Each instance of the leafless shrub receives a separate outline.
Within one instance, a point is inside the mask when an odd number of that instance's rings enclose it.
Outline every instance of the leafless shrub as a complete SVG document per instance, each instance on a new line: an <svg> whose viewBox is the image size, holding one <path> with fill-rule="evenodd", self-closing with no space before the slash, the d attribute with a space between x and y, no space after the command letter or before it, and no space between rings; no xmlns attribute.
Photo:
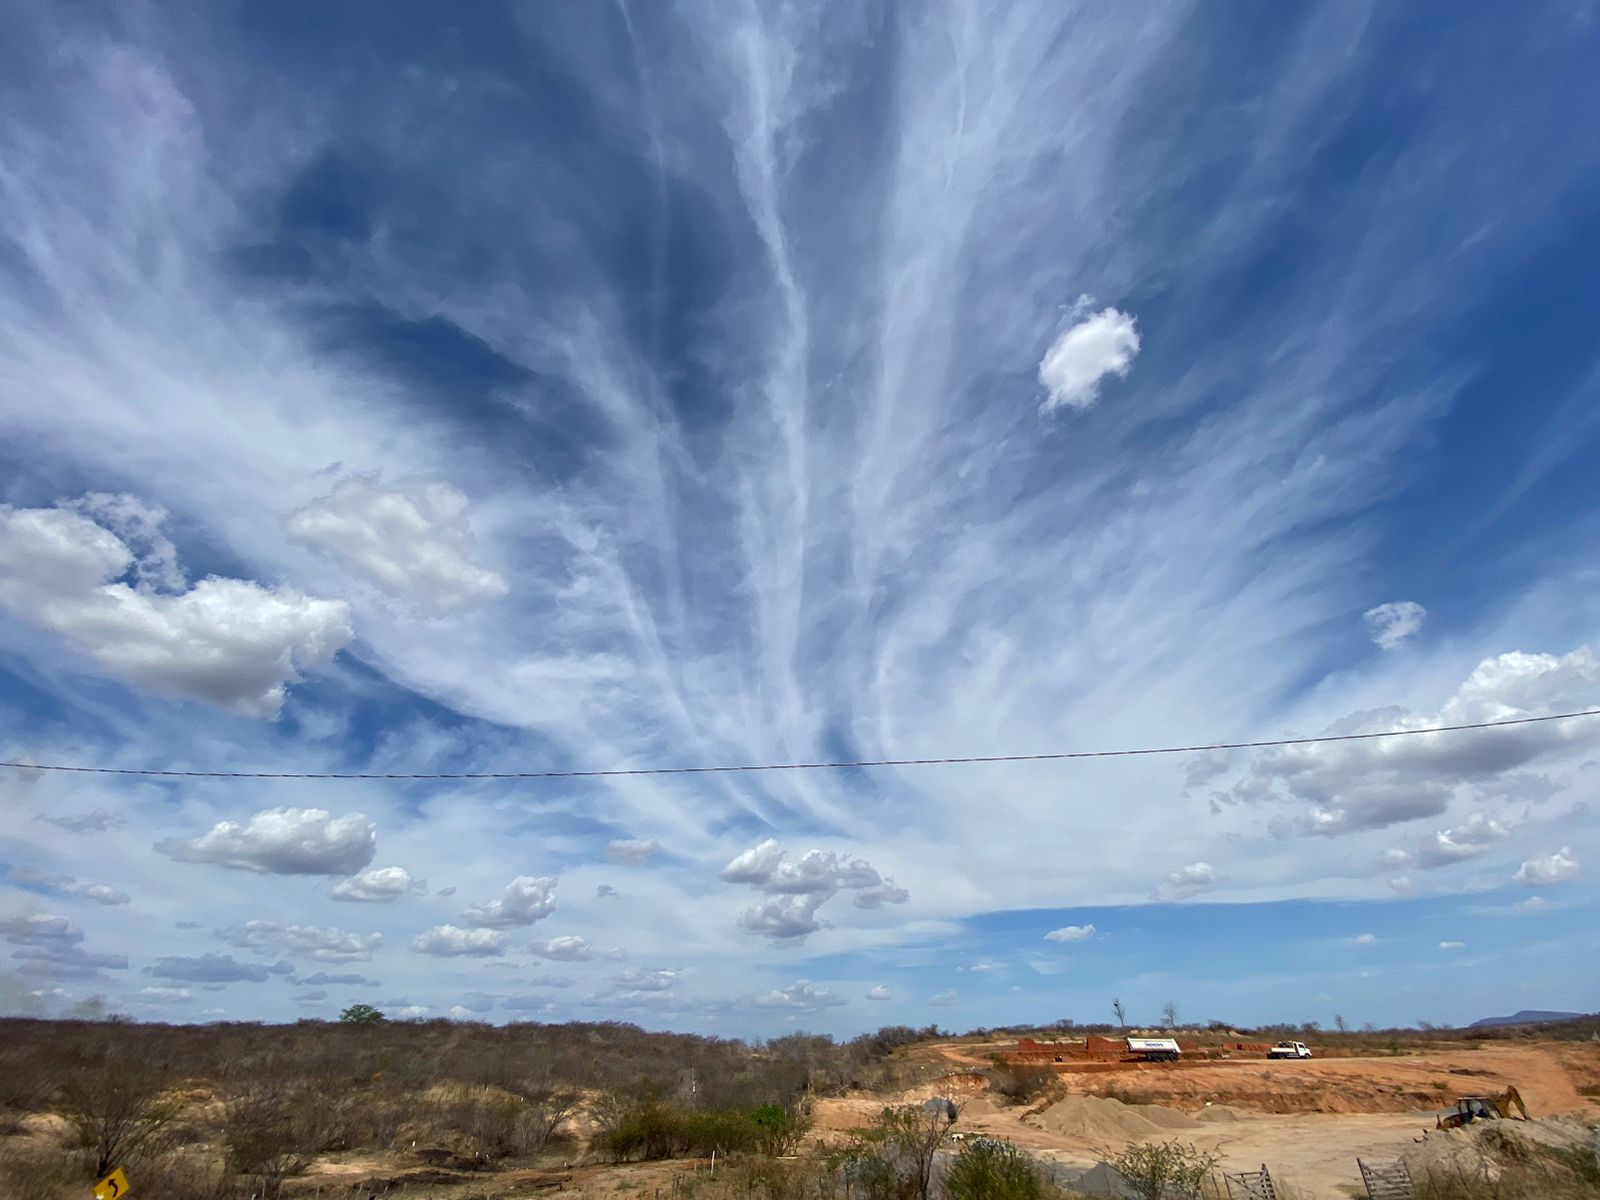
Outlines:
<svg viewBox="0 0 1600 1200"><path fill-rule="evenodd" d="M158 1138L183 1109L180 1101L168 1095L163 1075L146 1067L124 1063L114 1063L99 1070L72 1076L60 1089L56 1108L73 1132L77 1146L90 1152L96 1179L123 1161L132 1157Z"/></svg>
<svg viewBox="0 0 1600 1200"><path fill-rule="evenodd" d="M305 1094L278 1083L268 1082L238 1090L227 1099L223 1134L227 1165L232 1172L256 1178L265 1200L277 1200L286 1179L303 1172L314 1158L318 1145L317 1115L307 1107Z"/></svg>

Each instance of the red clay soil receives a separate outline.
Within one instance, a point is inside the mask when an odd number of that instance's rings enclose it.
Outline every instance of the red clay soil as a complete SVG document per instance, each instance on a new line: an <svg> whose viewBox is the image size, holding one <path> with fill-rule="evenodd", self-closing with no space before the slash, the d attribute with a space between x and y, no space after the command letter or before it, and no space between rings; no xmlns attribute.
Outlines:
<svg viewBox="0 0 1600 1200"><path fill-rule="evenodd" d="M1062 1074L1059 1081L1069 1093L1111 1094L1127 1100L1161 1104L1192 1111L1211 1103L1233 1105L1271 1113L1394 1113L1447 1107L1457 1095L1492 1094L1511 1084L1517 1086L1534 1116L1596 1111L1596 1105L1578 1091L1600 1079L1600 1046L1583 1043L1511 1044L1478 1050L1449 1050L1414 1055L1278 1061L1240 1061L1187 1064L1150 1064L1108 1073L1075 1071Z"/></svg>

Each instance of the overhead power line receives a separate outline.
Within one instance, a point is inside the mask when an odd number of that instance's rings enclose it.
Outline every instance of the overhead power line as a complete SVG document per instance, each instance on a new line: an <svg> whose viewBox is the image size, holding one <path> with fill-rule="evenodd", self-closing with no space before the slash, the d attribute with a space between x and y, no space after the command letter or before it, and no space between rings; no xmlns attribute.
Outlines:
<svg viewBox="0 0 1600 1200"><path fill-rule="evenodd" d="M476 772L319 772L156 769L14 762L0 762L0 767L35 771L168 778L308 780L520 780L765 772L1054 761L1167 755L1341 743L1514 727L1600 715L1600 708L1539 716L1411 729L1236 742L1125 749L1014 754L727 765Z"/></svg>

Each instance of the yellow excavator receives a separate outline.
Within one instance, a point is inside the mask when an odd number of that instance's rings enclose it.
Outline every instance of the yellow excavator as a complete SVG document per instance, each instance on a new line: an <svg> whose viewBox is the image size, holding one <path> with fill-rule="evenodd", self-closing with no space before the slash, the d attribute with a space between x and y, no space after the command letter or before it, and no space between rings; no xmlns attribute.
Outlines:
<svg viewBox="0 0 1600 1200"><path fill-rule="evenodd" d="M1439 1115L1436 1120L1436 1129L1458 1129L1479 1120L1508 1119L1513 1117L1513 1107L1524 1121L1529 1119L1528 1112L1519 1091L1513 1086L1509 1086L1496 1096L1471 1096L1458 1098L1453 1109Z"/></svg>

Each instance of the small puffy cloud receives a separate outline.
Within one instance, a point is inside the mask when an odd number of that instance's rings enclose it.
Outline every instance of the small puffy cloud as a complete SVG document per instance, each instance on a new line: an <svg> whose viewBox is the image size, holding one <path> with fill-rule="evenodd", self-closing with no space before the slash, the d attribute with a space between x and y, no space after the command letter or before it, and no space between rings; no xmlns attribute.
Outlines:
<svg viewBox="0 0 1600 1200"><path fill-rule="evenodd" d="M324 990L315 990L295 995L291 999L296 1003L306 1005L320 1004L328 999L328 993Z"/></svg>
<svg viewBox="0 0 1600 1200"><path fill-rule="evenodd" d="M615 898L619 894L615 888L607 884L599 884L596 889L595 895L597 899Z"/></svg>
<svg viewBox="0 0 1600 1200"><path fill-rule="evenodd" d="M508 584L500 574L477 565L472 559L473 539L466 519L467 499L457 488L438 482L407 480L387 488L370 479L353 478L340 481L331 492L285 518L285 528L291 539L335 561L347 571L377 586L383 591L431 615L443 615L467 605L498 599L508 593Z"/></svg>
<svg viewBox="0 0 1600 1200"><path fill-rule="evenodd" d="M1441 941L1438 948L1442 951L1453 951L1465 948L1466 943L1459 941Z"/></svg>
<svg viewBox="0 0 1600 1200"><path fill-rule="evenodd" d="M815 916L819 906L843 889L855 892L855 905L866 910L909 901L909 892L885 878L865 860L815 848L793 859L786 855L776 840L768 839L734 857L719 874L724 882L749 885L766 894L768 898L743 911L738 924L745 931L776 940L799 940L824 926Z"/></svg>
<svg viewBox="0 0 1600 1200"><path fill-rule="evenodd" d="M958 1000L958 994L952 989L946 989L930 997L928 1003L933 1006L946 1007L954 1005Z"/></svg>
<svg viewBox="0 0 1600 1200"><path fill-rule="evenodd" d="M781 847L775 839L768 839L738 855L725 866L720 876L723 881L761 886L768 880L783 858Z"/></svg>
<svg viewBox="0 0 1600 1200"><path fill-rule="evenodd" d="M238 962L230 955L208 953L196 957L172 956L159 958L155 964L143 969L146 975L183 982L202 983L265 982L275 973L266 966Z"/></svg>
<svg viewBox="0 0 1600 1200"><path fill-rule="evenodd" d="M70 508L24 509L0 506L0 607L53 634L109 675L155 695L201 699L240 715L275 718L299 673L326 666L353 635L346 603L314 599L288 588L270 588L244 580L209 577L176 595L156 590L157 583L182 582L176 570L139 553L103 523Z"/></svg>
<svg viewBox="0 0 1600 1200"><path fill-rule="evenodd" d="M567 935L532 944L529 951L538 957L561 961L581 961L591 959L594 954L591 944L581 936Z"/></svg>
<svg viewBox="0 0 1600 1200"><path fill-rule="evenodd" d="M405 868L395 866L370 869L341 881L330 890L329 897L337 901L372 903L389 903L413 893L425 894L427 890L426 881L413 878Z"/></svg>
<svg viewBox="0 0 1600 1200"><path fill-rule="evenodd" d="M802 979L796 981L787 987L773 990L755 997L753 1003L759 1007L783 1009L799 1012L815 1012L824 1008L845 1005L846 1001L827 988Z"/></svg>
<svg viewBox="0 0 1600 1200"><path fill-rule="evenodd" d="M457 890L456 886L452 885L438 889L435 894L441 897L446 897L453 896Z"/></svg>
<svg viewBox="0 0 1600 1200"><path fill-rule="evenodd" d="M655 840L622 839L611 841L606 847L605 856L608 861L626 866L643 866L659 849L659 842Z"/></svg>
<svg viewBox="0 0 1600 1200"><path fill-rule="evenodd" d="M776 941L793 941L803 939L825 926L816 918L816 911L826 896L787 895L769 897L740 913L738 925L744 931Z"/></svg>
<svg viewBox="0 0 1600 1200"><path fill-rule="evenodd" d="M498 956L504 953L507 938L505 934L489 928L466 929L446 924L428 929L411 940L410 947L415 952L438 956Z"/></svg>
<svg viewBox="0 0 1600 1200"><path fill-rule="evenodd" d="M1038 368L1038 379L1048 392L1040 411L1046 415L1063 407L1082 410L1092 407L1098 399L1102 382L1107 376L1125 377L1142 345L1134 317L1112 307L1088 314L1089 300L1084 296L1073 309L1074 322L1064 329L1042 358Z"/></svg>
<svg viewBox="0 0 1600 1200"><path fill-rule="evenodd" d="M908 890L893 883L892 879L885 878L882 882L872 886L862 888L857 891L853 902L856 907L866 909L876 909L888 904L902 904L909 901L910 895Z"/></svg>
<svg viewBox="0 0 1600 1200"><path fill-rule="evenodd" d="M1193 863L1168 873L1156 893L1156 899L1163 901L1173 901L1188 898L1211 890L1215 884L1215 873L1211 865L1203 861Z"/></svg>
<svg viewBox="0 0 1600 1200"><path fill-rule="evenodd" d="M1415 852L1407 857L1423 867L1441 867L1476 858L1486 853L1494 843L1510 836L1510 832L1500 822L1481 813L1472 813L1462 825L1436 832L1420 844Z"/></svg>
<svg viewBox="0 0 1600 1200"><path fill-rule="evenodd" d="M1058 928L1049 932L1044 936L1045 940L1061 943L1076 943L1091 940L1095 934L1095 927L1092 923L1084 925L1070 925Z"/></svg>
<svg viewBox="0 0 1600 1200"><path fill-rule="evenodd" d="M37 816L36 820L48 823L69 831L82 833L87 832L103 833L121 830L125 825L125 817L103 807L99 807L87 813L80 814L49 816Z"/></svg>
<svg viewBox="0 0 1600 1200"><path fill-rule="evenodd" d="M1364 932L1350 938L1351 943L1355 945L1363 946L1375 944L1378 940L1375 934L1368 932Z"/></svg>
<svg viewBox="0 0 1600 1200"><path fill-rule="evenodd" d="M68 894L79 898L86 899L98 904L110 906L124 905L130 903L130 896L107 884L93 884L78 882L72 882L67 889Z"/></svg>
<svg viewBox="0 0 1600 1200"><path fill-rule="evenodd" d="M462 918L470 925L486 928L504 929L528 926L549 916L556 906L553 893L558 881L552 877L517 876L507 886L499 898L481 905L468 906Z"/></svg>
<svg viewBox="0 0 1600 1200"><path fill-rule="evenodd" d="M298 986L355 986L372 987L379 986L378 982L356 973L342 973L332 974L324 972L317 972L310 975L291 978L291 982Z"/></svg>
<svg viewBox="0 0 1600 1200"><path fill-rule="evenodd" d="M1569 880L1578 874L1579 863L1571 847L1563 847L1550 855L1525 861L1513 876L1513 881L1527 887L1544 886Z"/></svg>
<svg viewBox="0 0 1600 1200"><path fill-rule="evenodd" d="M640 968L611 977L611 982L616 985L617 989L624 992L663 992L671 989L677 982L678 972L668 969Z"/></svg>
<svg viewBox="0 0 1600 1200"><path fill-rule="evenodd" d="M369 864L376 851L376 826L366 814L354 813L336 819L323 809L279 808L256 812L244 826L232 821L221 821L207 833L191 839L170 838L156 844L157 851L183 862L205 863L266 874L303 875L353 875Z"/></svg>
<svg viewBox="0 0 1600 1200"><path fill-rule="evenodd" d="M10 871L4 878L5 883L51 896L79 898L107 906L116 906L130 903L130 897L117 889L105 884L96 884L81 882L67 876L49 876L28 867L19 867Z"/></svg>
<svg viewBox="0 0 1600 1200"><path fill-rule="evenodd" d="M190 1002L193 997L192 991L186 988L158 986L147 986L139 990L136 994L138 998L144 1001L157 1004L178 1004Z"/></svg>
<svg viewBox="0 0 1600 1200"><path fill-rule="evenodd" d="M880 1002L890 1001L894 998L892 989L884 985L875 985L868 990L865 995L869 1001Z"/></svg>
<svg viewBox="0 0 1600 1200"><path fill-rule="evenodd" d="M1528 896L1525 900L1511 904L1511 911L1518 915L1528 915L1542 911L1549 907L1549 902L1539 895Z"/></svg>
<svg viewBox="0 0 1600 1200"><path fill-rule="evenodd" d="M358 934L332 928L281 924L265 920L252 920L239 927L218 931L218 936L230 945L263 953L290 953L308 957L316 961L336 963L343 962L368 961L383 942L382 933Z"/></svg>
<svg viewBox="0 0 1600 1200"><path fill-rule="evenodd" d="M1383 650L1394 650L1421 630L1428 612L1422 605L1409 601L1383 603L1366 611L1363 616L1372 641Z"/></svg>
<svg viewBox="0 0 1600 1200"><path fill-rule="evenodd" d="M980 962L964 968L968 972L982 974L993 972L994 970L999 969L997 964L986 962Z"/></svg>

